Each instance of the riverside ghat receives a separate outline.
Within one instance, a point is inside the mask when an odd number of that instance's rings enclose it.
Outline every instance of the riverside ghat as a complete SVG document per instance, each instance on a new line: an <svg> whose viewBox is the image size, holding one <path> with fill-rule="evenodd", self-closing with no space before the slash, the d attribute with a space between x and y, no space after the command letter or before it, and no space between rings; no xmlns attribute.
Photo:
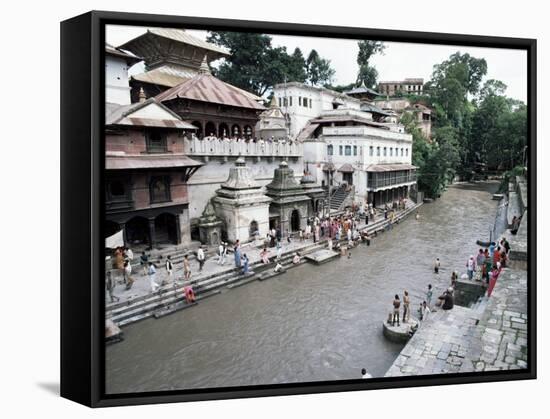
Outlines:
<svg viewBox="0 0 550 419"><path fill-rule="evenodd" d="M381 322L387 317L394 294L409 290L412 313L424 297L427 284L432 283L435 296L447 288L451 271L464 264L481 232L492 226L498 203L490 198L499 185L495 182L453 185L440 199L419 208L408 208L399 216L419 212L420 218L411 217L386 231L382 218L365 228L371 229L371 246L359 245L346 255L319 266L305 262L264 282L241 277L232 282L248 281L245 286L207 288L196 306L157 320L145 312L124 313L125 301L112 305L113 316L119 315L125 340L106 349L108 391L144 391L154 389L198 388L205 385L214 386L244 385L359 378L361 368L366 368L373 377L385 376L400 355L427 328L422 325L406 346L388 340L383 336ZM326 242L304 243L295 240L284 249L290 259L298 245L316 251L327 247ZM439 276L433 273L432 264L436 256L443 261ZM205 273L199 283L217 282L217 274ZM161 296L148 296L156 301L143 301L142 305L156 307ZM123 323L133 315L141 317L143 321ZM465 205L470 218L463 218ZM234 277L234 272L225 274L227 279ZM258 272L253 262L250 269ZM217 296L204 300L209 295Z"/></svg>

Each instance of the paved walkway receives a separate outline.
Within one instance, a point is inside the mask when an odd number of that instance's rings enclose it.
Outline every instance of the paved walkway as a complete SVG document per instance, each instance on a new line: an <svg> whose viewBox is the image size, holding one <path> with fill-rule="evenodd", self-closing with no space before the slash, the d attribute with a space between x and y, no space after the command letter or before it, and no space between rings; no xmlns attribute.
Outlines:
<svg viewBox="0 0 550 419"><path fill-rule="evenodd" d="M432 374L519 369L527 367L527 271L505 269L500 275L492 295L485 303L475 308L468 308L457 306L448 311L439 310L431 314L411 339L386 373L386 377Z"/></svg>

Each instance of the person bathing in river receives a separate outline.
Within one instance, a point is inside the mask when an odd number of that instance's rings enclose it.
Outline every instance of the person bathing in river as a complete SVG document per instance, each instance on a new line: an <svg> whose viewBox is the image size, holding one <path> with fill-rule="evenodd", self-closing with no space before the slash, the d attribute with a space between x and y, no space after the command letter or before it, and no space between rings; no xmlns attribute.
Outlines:
<svg viewBox="0 0 550 419"><path fill-rule="evenodd" d="M440 269L440 262L439 258L436 258L434 264L434 273L438 274Z"/></svg>

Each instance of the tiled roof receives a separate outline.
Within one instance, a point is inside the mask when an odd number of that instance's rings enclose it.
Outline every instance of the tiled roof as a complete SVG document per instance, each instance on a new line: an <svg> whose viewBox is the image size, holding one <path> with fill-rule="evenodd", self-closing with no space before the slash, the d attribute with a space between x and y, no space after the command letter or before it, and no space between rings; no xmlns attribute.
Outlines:
<svg viewBox="0 0 550 419"><path fill-rule="evenodd" d="M105 125L111 125L126 126L149 127L167 128L195 130L198 129L190 124L181 120L179 116L165 106L155 101L153 97L143 102L139 102L128 105L121 105L110 103L106 103L105 112ZM160 119L132 117L132 114L141 109L149 105L159 106L174 117L173 119Z"/></svg>
<svg viewBox="0 0 550 419"><path fill-rule="evenodd" d="M197 76L161 93L156 96L157 101L164 102L175 99L180 98L220 104L237 107L261 110L266 109L252 98L256 96L220 80L208 73L200 73Z"/></svg>
<svg viewBox="0 0 550 419"><path fill-rule="evenodd" d="M201 167L202 163L196 161L184 155L165 155L161 156L147 155L138 156L116 155L112 155L106 154L106 164L105 169L110 170L147 169L164 168Z"/></svg>

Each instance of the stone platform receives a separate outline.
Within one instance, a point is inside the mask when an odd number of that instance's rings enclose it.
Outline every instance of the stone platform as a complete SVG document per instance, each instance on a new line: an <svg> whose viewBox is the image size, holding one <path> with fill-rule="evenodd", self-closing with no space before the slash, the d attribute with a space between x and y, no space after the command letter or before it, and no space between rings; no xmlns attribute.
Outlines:
<svg viewBox="0 0 550 419"><path fill-rule="evenodd" d="M406 343L412 336L416 330L419 323L417 319L411 317L407 323L403 322L398 325L393 326L386 321L383 322L383 333L386 338L391 341L397 343Z"/></svg>
<svg viewBox="0 0 550 419"><path fill-rule="evenodd" d="M416 375L522 369L527 367L527 271L505 269L500 275L492 295L473 308L467 308L455 305L454 309L446 311L439 309L428 316L386 373L387 377Z"/></svg>
<svg viewBox="0 0 550 419"><path fill-rule="evenodd" d="M305 256L305 260L306 259L318 265L325 263L340 256L338 252L326 249L322 249L311 253Z"/></svg>

